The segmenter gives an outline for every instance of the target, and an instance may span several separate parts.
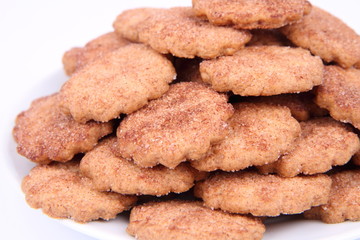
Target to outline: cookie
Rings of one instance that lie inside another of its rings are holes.
[[[31,106],[28,110],[24,111],[17,116],[13,132],[14,139],[17,143],[17,152],[33,162],[45,164],[53,161],[65,162],[71,160],[75,154],[91,150],[97,143],[99,139],[113,131],[113,127],[111,122],[105,123],[99,123],[91,121],[85,124],[78,123],[70,116],[63,114],[59,106],[59,96],[57,93],[52,95],[40,98],[32,102]]]
[[[313,117],[318,117],[325,116],[329,113],[327,110],[319,107],[313,102],[314,96],[311,92],[302,92],[304,93],[286,94],[276,95],[272,96],[258,97],[250,97],[246,99],[246,101],[258,103],[256,102],[265,102],[269,104],[285,106],[289,108],[293,117],[299,121],[305,121]]]
[[[30,171],[29,175],[24,178],[22,184],[22,189],[26,196],[26,200],[30,206],[37,209],[41,208],[44,213],[54,218],[70,218],[75,221],[80,222],[88,222],[93,220],[102,219],[108,220],[116,217],[117,214],[130,208],[136,201],[136,197],[132,196],[126,196],[115,193],[107,192],[100,192],[93,190],[91,180],[80,175],[79,170],[79,164],[77,160],[65,163],[53,163],[49,165],[39,165],[35,167]]]
[[[229,212],[247,214],[249,213],[255,216],[277,216],[281,214],[297,214],[309,209],[313,206],[325,204],[328,200],[331,186],[331,178],[325,175],[305,176],[289,178],[285,178],[275,175],[263,175],[253,172],[243,172],[228,173],[224,172],[216,174],[202,182],[197,183],[195,187],[195,196],[202,198],[206,206],[216,209],[220,209]]]
[[[280,158],[279,160],[266,166],[260,166],[259,168],[262,173],[275,172],[285,177],[292,177],[301,173],[308,175],[319,173],[323,173],[329,170],[334,166],[346,164],[356,152],[360,150],[360,142],[358,137],[349,126],[341,123],[330,118],[320,118],[306,121],[300,123],[301,127],[301,136],[296,140],[294,149]]]
[[[287,46],[291,45],[290,41],[277,29],[273,29],[265,30],[261,29],[251,30],[252,37],[251,39],[247,44],[247,46]]]
[[[175,192],[178,193],[187,191],[194,185],[194,181],[197,174],[196,170],[192,168],[186,163],[180,164],[174,169],[169,169],[163,166],[158,166],[151,168],[142,168],[136,165],[132,162],[120,157],[116,157],[112,152],[111,147],[116,141],[116,137],[112,137],[105,140],[92,150],[85,155],[81,161],[80,168],[81,172],[92,180],[95,188],[100,191],[109,191],[109,190],[123,194],[152,195],[165,195],[171,192]]]
[[[120,113],[130,113],[135,111],[145,105],[150,99],[154,99],[159,97],[168,90],[169,84],[174,78],[176,74],[173,65],[166,57],[143,45],[139,44],[130,44],[109,53],[87,65],[80,71],[69,79],[61,88],[61,102],[64,112],[71,114],[76,121],[81,122],[85,122],[91,120],[106,122],[112,119],[119,117]]]
[[[192,161],[192,166],[199,170],[206,171],[213,171],[219,169],[226,171],[234,171],[243,169],[253,165],[262,165],[275,161],[291,147],[293,143],[300,133],[300,125],[291,115],[290,111],[287,107],[272,105],[264,103],[243,103],[234,104],[235,113],[228,121],[230,128],[230,132],[226,138],[218,144],[214,145],[205,157],[196,161]]]
[[[178,7],[169,9],[152,9],[144,8],[128,10],[118,16],[113,25],[116,32],[121,36],[134,42],[140,42],[149,45],[158,52],[165,54],[169,53],[175,56],[185,58],[193,58],[196,56],[203,58],[214,58],[223,55],[230,55],[245,45],[250,40],[251,35],[248,31],[242,30],[237,30],[227,27],[218,27],[195,17],[191,7]]]
[[[114,151],[117,155],[127,159],[133,159],[136,164],[142,167],[151,167],[160,164],[170,168],[175,168],[179,163],[189,159],[195,160],[203,157],[211,145],[225,138],[227,126],[226,120],[230,118],[233,113],[233,107],[227,103],[227,97],[216,92],[202,84],[191,82],[183,82],[171,86],[169,91],[160,98],[152,101],[145,107],[127,116],[121,123],[117,130],[117,135],[118,139],[117,146]]]
[[[296,45],[310,50],[313,54],[321,57],[324,61],[329,62],[333,61],[345,68],[351,67],[351,66],[360,61],[360,38],[357,33],[338,18],[323,10],[314,6],[310,14],[306,16],[298,22],[282,28],[282,32]]]
[[[360,221],[360,187],[359,189],[360,181],[360,170],[358,169],[356,170],[350,170],[336,173],[331,175],[332,183],[331,189],[330,198],[327,204],[321,206],[315,207],[309,210],[304,213],[305,218],[312,219],[319,219],[326,223],[338,223],[343,222],[347,220],[354,221]]]
[[[252,217],[232,214],[214,210],[203,206],[201,202],[193,201],[175,201],[153,202],[138,206],[131,211],[130,218],[130,222],[126,231],[140,240],[151,240],[190,239],[207,240],[230,239],[261,239],[265,230],[265,227],[260,220]]]
[[[192,2],[194,11],[197,16],[208,19],[212,24],[221,25],[231,25],[235,28],[242,29],[265,29],[278,28],[297,21],[301,19],[303,16],[308,14],[311,10],[311,4],[305,0],[294,0],[290,1],[282,0],[271,0],[273,1],[255,0],[250,1],[244,0],[231,1],[229,0],[193,0]]]
[[[358,129],[360,129],[360,70],[352,68],[346,70],[340,67],[336,66],[326,66],[324,73],[324,81],[322,85],[317,88],[315,102],[321,107],[329,110],[331,116],[335,119],[344,122],[349,122]]]
[[[283,93],[290,93],[307,91],[322,83],[323,73],[323,65],[320,58],[312,55],[306,49],[277,46],[258,46],[254,47],[247,47],[237,52],[232,56],[226,56],[215,59],[203,61],[200,65],[201,76],[203,81],[210,84],[217,91],[224,92],[231,91],[235,94],[243,96],[264,96],[275,95]]]
[[[107,53],[115,50],[119,48],[128,44],[129,42],[121,37],[117,36],[117,34],[113,32],[109,32],[98,37],[94,39],[89,42],[82,48],[76,47],[71,49],[64,53],[62,60],[66,74],[70,76],[75,72],[79,70],[89,63],[101,57]]]

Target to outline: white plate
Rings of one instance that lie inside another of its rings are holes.
[[[66,17],[71,19],[52,20],[48,22],[55,23],[55,27],[65,26],[56,37],[45,35],[49,32],[44,32],[43,28],[37,28],[36,36],[17,34],[15,38],[8,42],[10,47],[12,45],[21,49],[24,59],[16,59],[17,66],[9,65],[9,69],[15,69],[4,73],[6,77],[10,78],[10,87],[8,92],[3,92],[7,102],[13,102],[13,108],[7,107],[7,111],[2,120],[6,129],[1,137],[1,142],[6,143],[2,150],[2,161],[6,162],[5,169],[11,176],[11,181],[20,189],[20,181],[34,165],[15,153],[15,145],[10,132],[16,113],[27,108],[31,100],[57,91],[66,79],[62,69],[60,59],[62,52],[71,46],[80,45],[92,38],[111,29],[111,22],[107,19],[112,19],[123,9],[141,6],[164,6],[189,5],[191,1],[155,1],[151,2],[145,1],[138,1],[119,6],[119,1],[104,1],[110,6],[118,6],[115,10],[111,8],[100,8],[102,19],[106,19],[106,23],[99,20],[94,22],[92,18],[98,4],[103,4],[103,0],[91,5],[87,3],[91,1],[79,1],[65,0],[59,6],[49,8],[54,11],[50,13],[40,13],[32,23],[41,23],[44,17]],[[305,221],[298,217],[284,217],[268,222],[264,240],[299,239],[353,239],[360,238],[360,222],[350,222],[329,225],[316,221]],[[121,239],[134,239],[125,232],[126,226],[126,216],[122,215],[116,219],[108,222],[94,222],[86,224],[78,224],[68,220],[54,220],[57,222],[77,231],[98,239],[116,240]],[[360,32],[358,12],[360,2],[355,0],[341,1],[330,1],[318,0],[313,2],[339,16],[351,26]],[[82,22],[79,26],[71,28],[71,22],[81,21],[82,18],[88,19],[88,27],[84,27],[87,22]],[[81,19],[77,18],[73,13],[82,9]],[[32,15],[25,10],[21,12],[24,19]],[[42,4],[46,5],[48,1],[36,0],[38,8]],[[11,60],[11,51],[5,51],[5,56]],[[54,42],[36,43],[44,38]],[[26,44],[32,41],[33,45],[20,47],[20,43]],[[84,35],[78,33],[79,28],[85,28]],[[30,214],[39,214],[40,210],[34,211]],[[55,30],[49,30],[50,34],[56,34]],[[67,28],[70,33],[65,37]],[[68,16],[67,9],[72,9]],[[102,22],[97,26],[95,22]],[[24,30],[27,34],[31,30]],[[87,5],[86,12],[83,7]],[[36,51],[32,49],[35,45]],[[17,73],[13,71],[20,69]],[[57,8],[60,13],[56,13]],[[25,37],[20,40],[20,36]],[[54,52],[50,52],[53,47]],[[29,224],[37,224],[29,222]]]

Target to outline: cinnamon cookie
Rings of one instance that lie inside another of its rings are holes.
[[[176,201],[157,202],[153,202],[138,206],[132,209],[130,217],[130,223],[126,231],[140,240],[168,240],[172,239],[185,240],[190,239],[207,240],[230,239],[238,240],[243,239],[261,239],[265,230],[265,227],[260,220],[252,217],[227,213],[211,209],[203,206],[201,202],[191,201]]]
[[[196,17],[190,7],[178,7],[169,9],[160,9],[144,8],[128,10],[119,15],[114,23],[115,31],[121,36],[134,42],[140,42],[149,45],[158,52],[165,54],[170,53],[175,56],[186,58],[193,58],[196,56],[203,58],[214,58],[223,55],[230,55],[245,45],[250,40],[251,35],[248,31],[242,30],[237,30],[227,27],[218,27]]]
[[[70,116],[63,114],[59,106],[59,94],[54,94],[49,96],[40,98],[32,102],[30,108],[17,116],[13,133],[14,138],[18,145],[17,147],[18,153],[24,156],[33,162],[42,163],[48,163],[51,161],[65,162],[71,160],[75,154],[91,150],[97,143],[99,139],[113,131],[113,127],[111,122],[105,123],[99,123],[92,121],[84,124],[78,123]]]

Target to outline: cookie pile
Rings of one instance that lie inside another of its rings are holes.
[[[22,187],[29,205],[55,218],[70,218],[78,222],[115,218],[118,213],[131,209],[128,233],[142,239],[261,239],[265,230],[264,217],[274,217],[284,214],[303,214],[305,219],[319,219],[327,223],[360,220],[360,143],[359,139],[360,119],[360,66],[360,37],[339,19],[304,0],[285,1],[281,0],[261,1],[193,0],[193,6],[166,9],[144,8],[128,10],[120,14],[113,23],[114,32],[107,33],[87,43],[84,47],[71,49],[63,55],[64,68],[69,77],[58,93],[35,100],[28,109],[18,115],[13,132],[19,153],[37,164],[23,180]]]

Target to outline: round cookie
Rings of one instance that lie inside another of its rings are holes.
[[[130,113],[135,111],[145,105],[150,99],[154,99],[159,97],[168,90],[169,84],[174,78],[176,74],[173,65],[166,57],[143,45],[137,44],[130,44],[109,53],[87,65],[80,71],[73,75],[63,86],[60,93],[61,97],[61,104],[65,112],[71,114],[77,122],[85,122],[93,119],[97,121],[105,122],[119,117],[120,113]]]
[[[151,9],[144,8],[128,10],[118,16],[113,25],[116,32],[121,36],[134,42],[141,42],[149,45],[158,52],[165,54],[170,53],[175,56],[185,58],[193,58],[196,56],[203,58],[213,58],[223,55],[230,55],[245,45],[250,40],[251,35],[248,31],[242,30],[237,30],[227,27],[220,27],[214,26],[209,23],[195,17],[190,7],[179,7],[168,9]]]
[[[320,58],[312,55],[306,49],[277,46],[256,46],[254,47],[247,47],[237,52],[232,56],[226,56],[215,59],[203,61],[200,65],[200,70],[203,81],[210,84],[217,91],[224,92],[231,91],[235,94],[243,96],[264,96],[275,95],[283,93],[292,93],[296,92],[307,91],[322,83],[323,73],[323,64]]]
[[[133,208],[130,215],[130,222],[126,231],[140,240],[166,240],[175,239],[179,240],[186,239],[208,240],[229,239],[238,240],[246,239],[250,240],[261,239],[266,228],[260,220],[252,217],[227,213],[211,209],[203,206],[201,202],[191,201],[178,201],[174,201],[156,202],[152,202]]]
[[[254,29],[259,28],[263,29],[278,28],[291,23],[296,22],[311,11],[311,4],[305,0],[293,0],[289,1],[285,0],[250,0],[252,1],[244,0],[192,0],[193,8],[196,15],[208,19],[212,24],[221,25],[231,25],[235,28],[244,29]]]
[[[323,84],[319,86],[315,92],[316,96],[315,102],[321,107],[329,110],[331,116],[335,119],[344,122],[349,122],[358,129],[360,129],[360,70],[352,68],[346,69],[336,66],[326,66],[324,73],[324,80]]]
[[[228,212],[247,214],[249,213],[255,216],[277,216],[281,214],[297,214],[309,209],[313,206],[325,204],[328,200],[331,186],[331,178],[325,175],[307,176],[285,178],[274,175],[263,175],[253,172],[242,172],[228,173],[224,172],[216,174],[202,182],[195,184],[195,196],[202,198],[206,206],[216,209],[221,209]]]
[[[111,150],[111,146],[115,143],[117,137],[112,137],[103,141],[91,151],[86,154],[82,159],[80,165],[80,169],[83,174],[91,179],[96,189],[100,191],[109,191],[109,190],[123,194],[152,195],[165,195],[171,192],[175,192],[178,193],[188,191],[194,184],[195,178],[197,175],[197,171],[189,166],[187,163],[180,164],[174,169],[169,169],[163,166],[156,166],[152,168],[142,168],[136,165],[132,162],[120,157],[116,157]]]
[[[296,45],[310,50],[315,55],[317,55],[327,62],[336,62],[343,67],[346,68],[350,67],[360,61],[360,38],[357,33],[338,18],[323,10],[314,6],[310,14],[306,16],[298,22],[284,27],[282,31],[287,37],[290,40]]]
[[[13,132],[14,138],[18,145],[17,148],[18,153],[24,156],[33,162],[45,164],[54,161],[65,162],[71,160],[75,154],[91,150],[97,143],[99,139],[113,131],[113,125],[111,122],[105,123],[99,123],[91,121],[85,124],[78,123],[70,116],[63,114],[59,106],[59,96],[57,93],[52,95],[40,98],[32,102],[30,108],[17,116]]]
[[[65,163],[55,163],[48,165],[39,165],[35,167],[30,171],[29,175],[24,178],[22,184],[22,189],[26,196],[26,200],[30,206],[37,209],[41,208],[43,212],[51,217],[58,218],[70,218],[75,221],[80,222],[87,222],[101,218],[106,220],[114,218],[119,213],[130,208],[136,201],[136,196],[126,196],[115,193],[107,192],[100,192],[93,190],[91,180],[80,175],[79,170],[79,164],[77,160]]]
[[[146,106],[138,111],[127,116],[121,123],[117,130],[118,143],[114,151],[116,155],[121,156],[127,159],[133,159],[136,164],[142,167],[151,167],[160,164],[170,168],[175,168],[179,163],[189,159],[195,160],[202,158],[212,144],[220,141],[225,138],[227,126],[226,120],[230,118],[233,113],[233,107],[227,103],[227,97],[216,92],[202,84],[193,82],[182,82],[171,86],[169,91],[160,98],[152,101]]]
[[[243,169],[253,165],[263,165],[278,160],[279,156],[289,150],[293,143],[300,133],[300,125],[291,115],[288,107],[279,106],[263,103],[243,103],[234,104],[235,113],[228,121],[230,128],[230,132],[226,138],[218,144],[214,145],[205,157],[199,160],[191,162],[192,166],[199,170],[206,171],[213,171],[219,169],[226,171],[234,171]]]
[[[301,173],[308,175],[327,172],[333,166],[346,164],[357,151],[360,150],[360,142],[358,136],[354,133],[350,127],[332,119],[333,118],[320,118],[306,121],[300,123],[301,127],[301,135],[295,142],[295,147],[277,161],[268,165],[258,167],[262,173],[274,172],[284,177],[292,177]]]
[[[343,222],[347,220],[356,221],[360,221],[360,170],[359,169],[355,170],[350,170],[336,173],[330,176],[332,180],[332,184],[331,188],[330,197],[328,203],[324,205],[312,208],[304,213],[305,218],[312,219],[319,219],[326,223],[338,223]]]
[[[109,32],[98,37],[94,39],[89,42],[82,48],[76,47],[69,50],[64,54],[62,60],[66,74],[70,76],[75,72],[79,70],[89,63],[101,57],[107,53],[117,49],[128,44],[129,42],[121,37],[117,36],[117,34],[113,32]]]

